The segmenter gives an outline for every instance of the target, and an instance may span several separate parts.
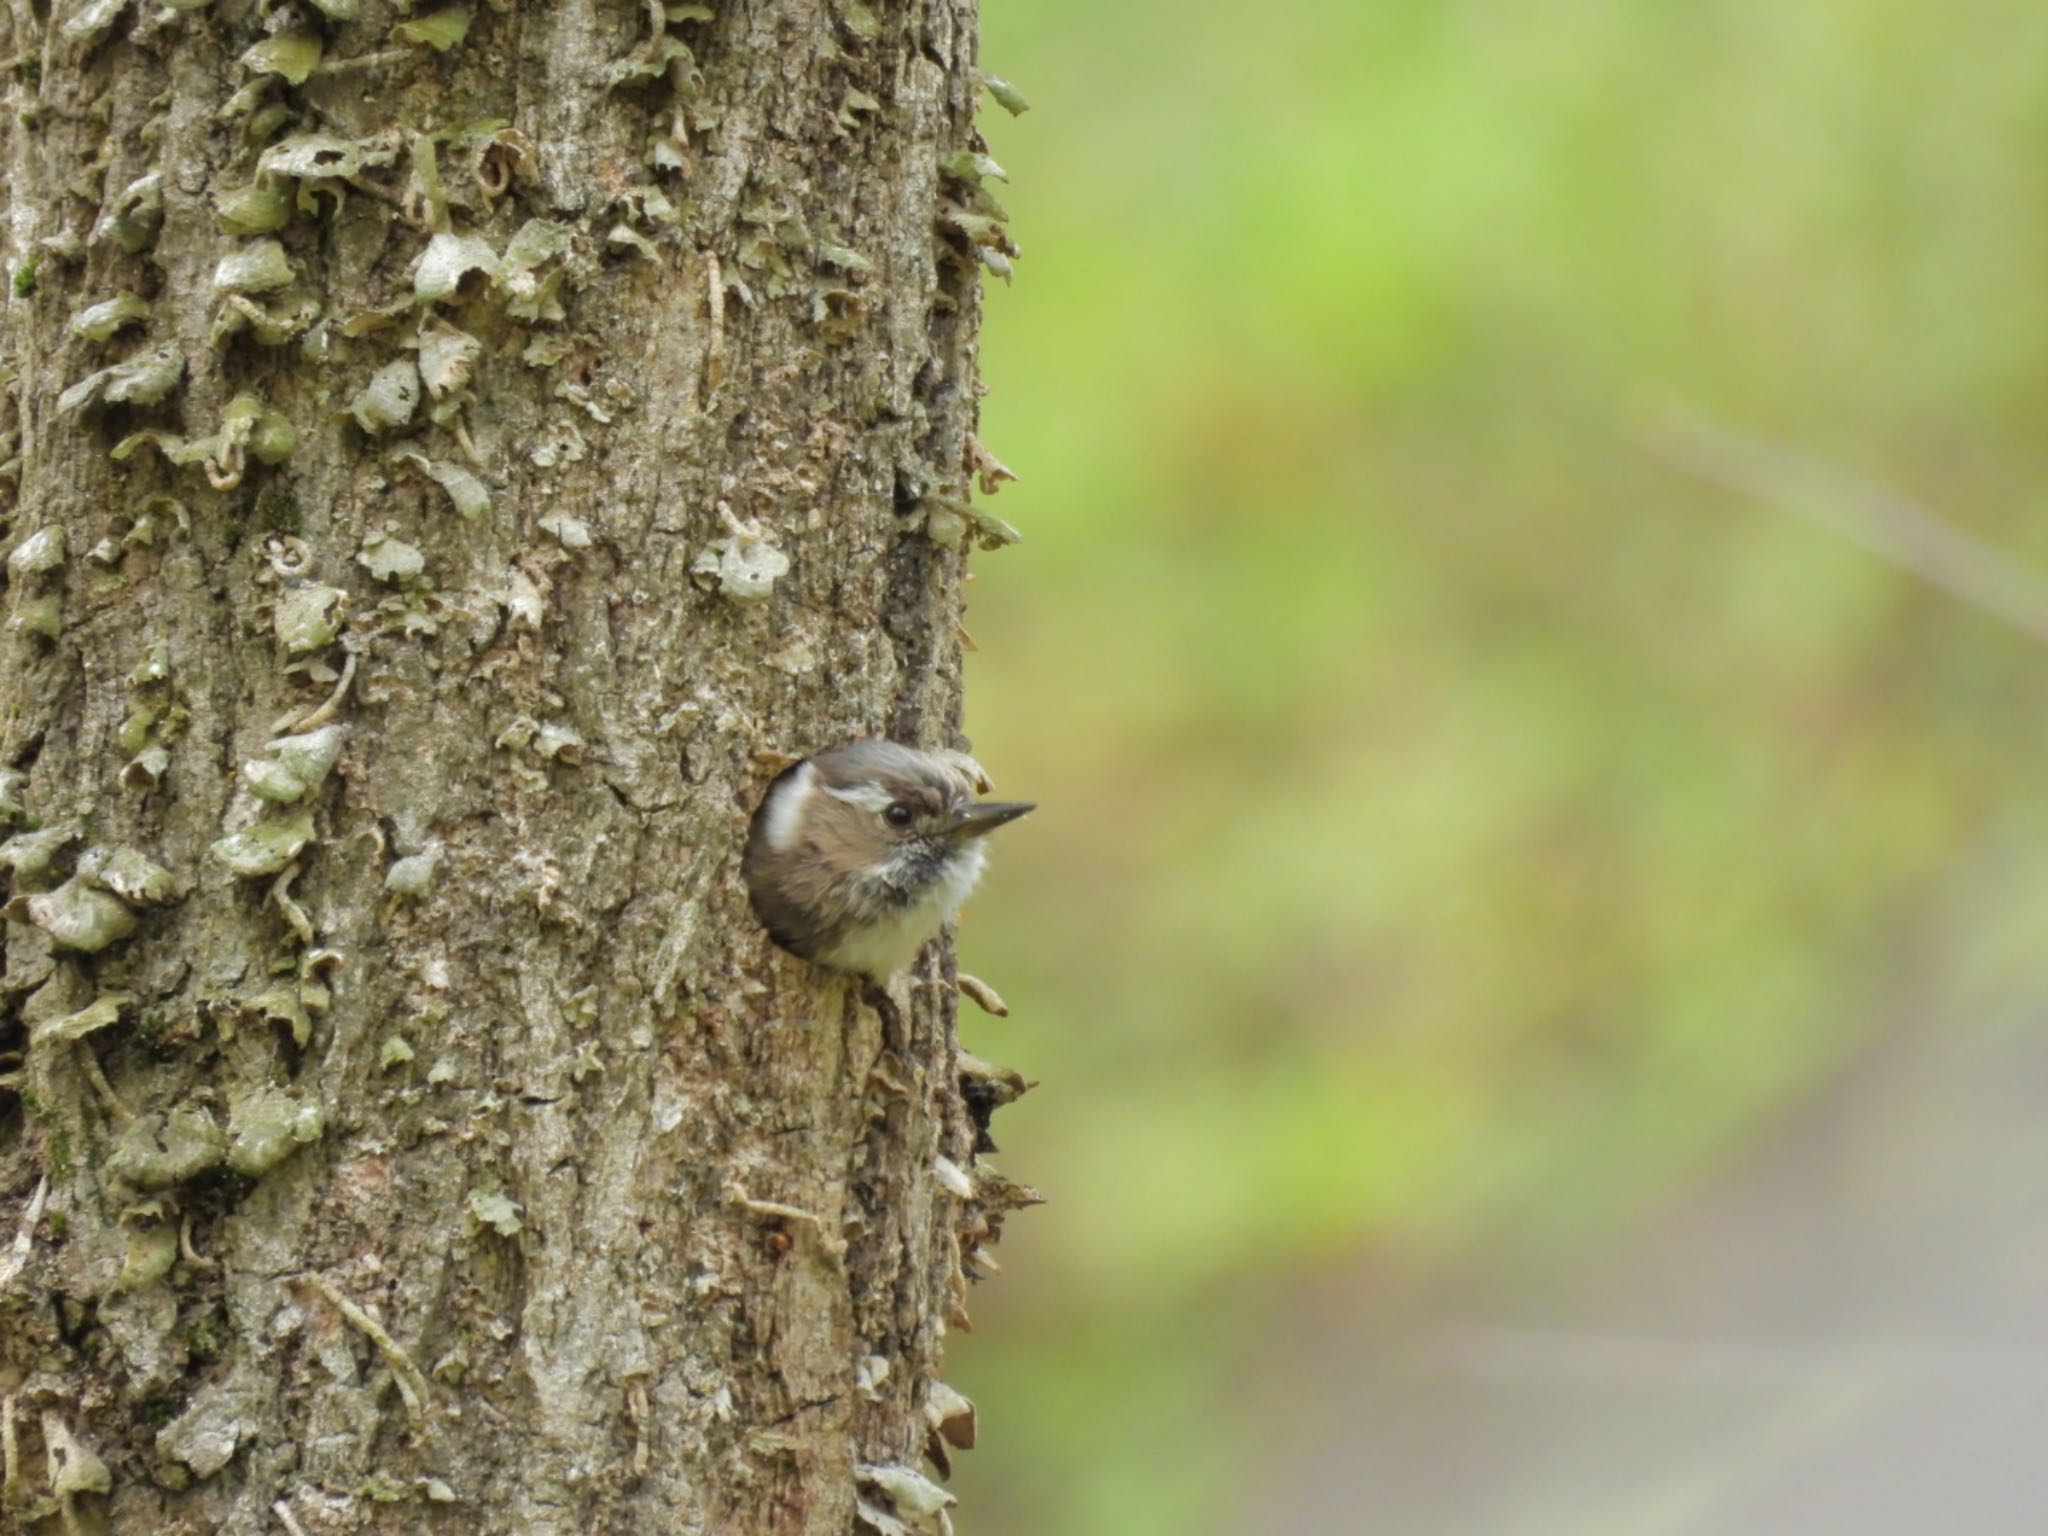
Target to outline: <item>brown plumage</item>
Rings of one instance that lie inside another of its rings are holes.
[[[1034,808],[1026,803],[977,802],[967,774],[941,758],[884,740],[866,739],[826,749],[787,770],[771,785],[753,819],[742,865],[754,910],[778,945],[826,967],[884,980],[909,965],[969,895],[985,864],[984,834]]]

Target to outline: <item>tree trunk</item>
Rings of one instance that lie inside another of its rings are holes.
[[[971,1412],[936,1377],[973,1251],[1027,1194],[975,1159],[976,1120],[1018,1084],[958,1074],[945,946],[881,1001],[770,949],[735,874],[750,811],[782,754],[868,733],[957,746],[963,540],[1003,535],[965,502],[976,402],[977,257],[1000,269],[1008,242],[976,156],[973,0],[463,2],[432,11],[386,0],[8,0],[1,249],[14,282],[0,333],[0,547],[8,548],[0,658],[0,858],[11,871],[0,994],[0,1528],[60,1532],[832,1533],[945,1525],[926,1449],[971,1440]]]

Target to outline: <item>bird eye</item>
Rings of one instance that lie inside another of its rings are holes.
[[[901,828],[909,826],[913,818],[912,808],[908,804],[899,801],[890,804],[883,813],[885,819],[892,827]]]

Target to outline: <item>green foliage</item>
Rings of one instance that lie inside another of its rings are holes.
[[[2039,653],[2009,631],[1807,521],[1687,479],[1648,446],[1647,416],[1677,400],[1906,490],[2024,560],[2048,561],[2037,401],[2048,314],[2040,283],[2044,12],[2001,0],[1971,19],[1893,0],[1816,7],[1603,0],[1269,7],[1016,0],[988,7],[982,60],[1031,82],[1033,114],[982,113],[1026,259],[990,305],[983,440],[1023,477],[1000,504],[1031,537],[973,588],[970,734],[1000,786],[1047,808],[1007,838],[962,937],[963,963],[1001,988],[1015,1017],[964,1020],[969,1045],[1047,1084],[996,1122],[1003,1168],[1042,1187],[1053,1204],[1016,1225],[952,1377],[983,1402],[984,1447],[962,1461],[963,1530],[1134,1535],[1232,1530],[1233,1374],[1256,1369],[1260,1301],[1339,1263],[1425,1273],[1509,1246],[1560,1246],[1674,1189],[1836,1068],[1875,1030],[1967,847],[2047,870],[2048,820],[2038,813]],[[2018,906],[2048,909],[2048,876],[2035,876]]]

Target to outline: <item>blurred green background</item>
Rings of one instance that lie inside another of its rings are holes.
[[[1015,1220],[948,1371],[980,1404],[983,1441],[957,1474],[962,1536],[1702,1530],[1728,1460],[1630,1486],[1627,1509],[1598,1476],[1561,1503],[1524,1478],[1514,1517],[1343,1491],[1290,1505],[1437,1378],[1382,1375],[1464,1316],[1582,1289],[1640,1234],[1835,1103],[1885,1042],[1909,1041],[1850,1176],[1881,1221],[1888,1191],[1961,1132],[1897,1108],[1957,1048],[1995,1080],[2035,1063],[2048,883],[2039,645],[1770,497],[1733,492],[1675,464],[1655,426],[1679,407],[1911,496],[2025,570],[2047,563],[2048,11],[2016,1],[1376,0],[1251,7],[1194,0],[987,0],[981,61],[1030,98],[1028,115],[984,114],[1024,257],[988,305],[984,442],[1023,477],[996,502],[1026,542],[976,563],[969,731],[1002,790],[1043,803],[1003,844],[962,936],[962,961],[1009,998],[1010,1020],[963,1015],[966,1043],[1044,1083],[998,1122],[999,1164],[1053,1202]],[[1770,1255],[1708,1245],[1754,1283]]]

